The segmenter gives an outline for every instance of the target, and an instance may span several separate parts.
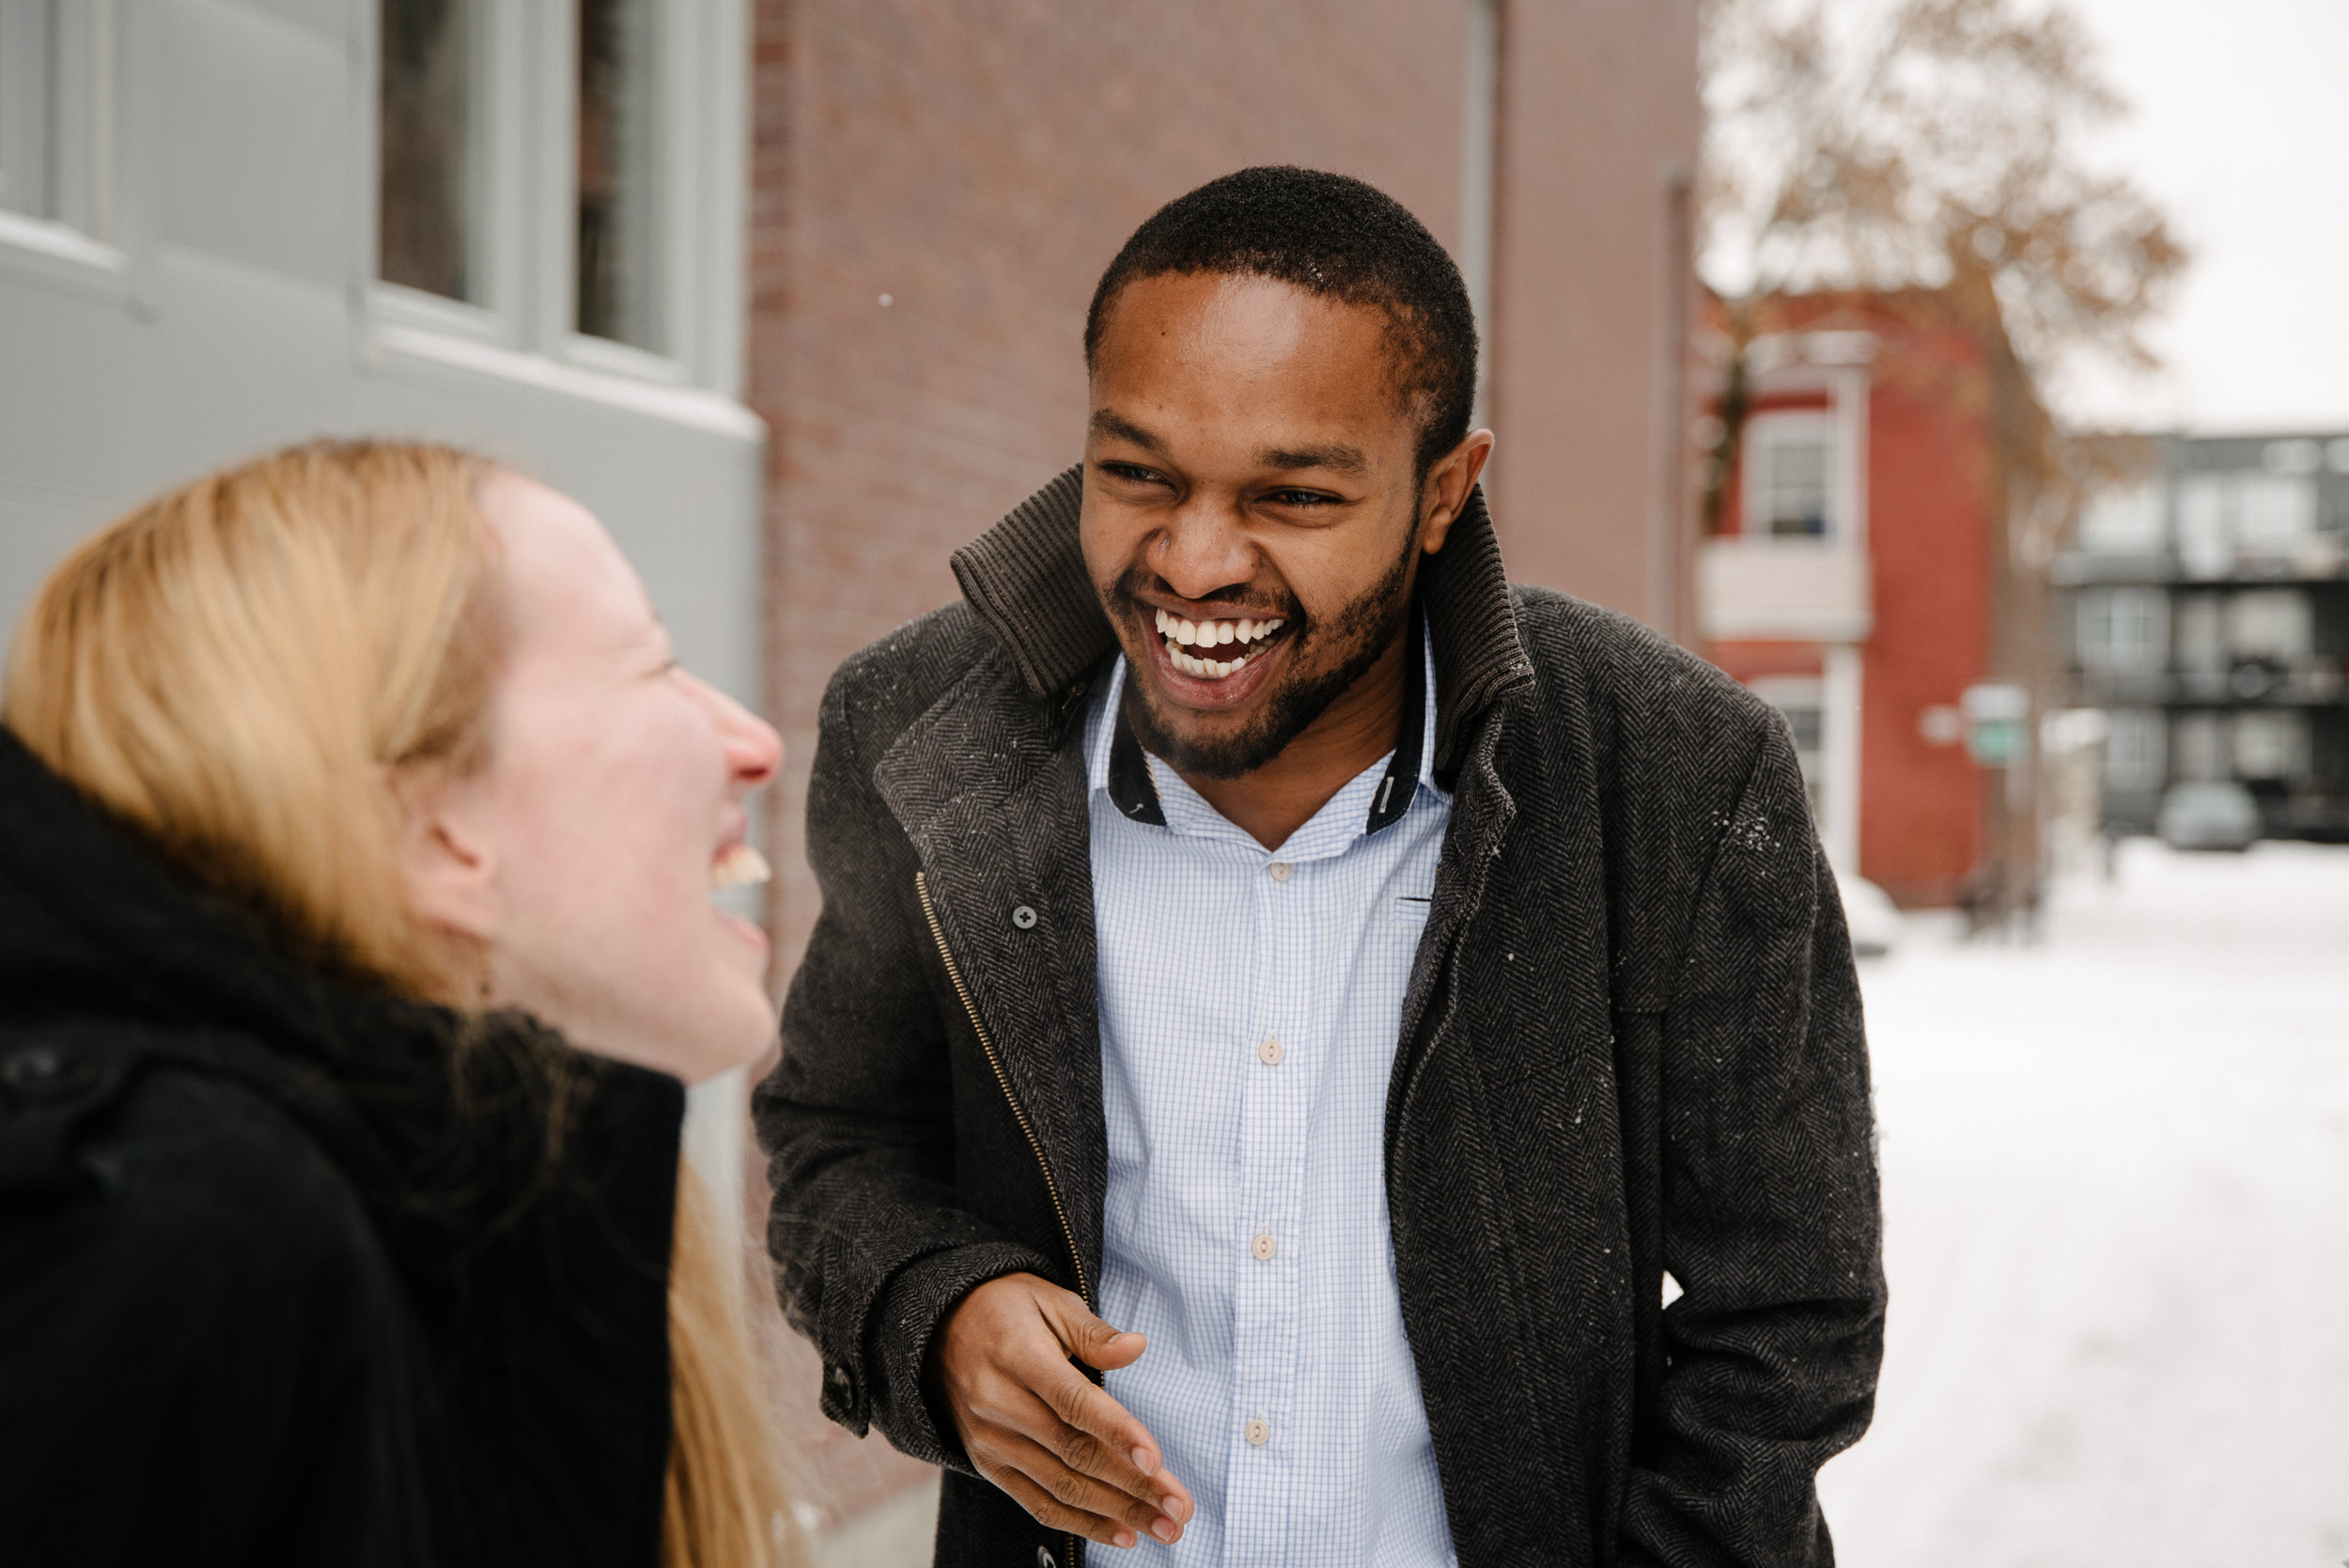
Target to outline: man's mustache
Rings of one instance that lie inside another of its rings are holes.
[[[1251,602],[1252,587],[1242,585],[1217,589],[1195,600],[1176,592],[1157,574],[1139,567],[1127,568],[1109,587],[1106,597],[1114,611],[1133,611],[1141,606],[1140,593],[1154,589],[1170,598],[1229,608],[1230,616],[1288,621],[1293,634],[1299,636],[1313,626],[1312,619],[1292,596],[1268,602]]]

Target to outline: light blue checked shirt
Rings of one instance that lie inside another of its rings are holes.
[[[1150,1348],[1134,1367],[1106,1374],[1108,1390],[1150,1429],[1198,1505],[1181,1541],[1169,1549],[1143,1536],[1143,1551],[1200,1568],[1436,1568],[1455,1562],[1419,1383],[1402,1319],[1384,1185],[1383,1116],[1408,974],[1427,913],[1452,798],[1432,782],[1434,670],[1422,634],[1404,747],[1353,779],[1279,849],[1268,853],[1135,742],[1117,712],[1127,670],[1121,659],[1089,709],[1086,737],[1108,1171],[1100,1312],[1112,1326],[1146,1334]]]

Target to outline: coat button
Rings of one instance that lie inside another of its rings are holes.
[[[63,1063],[59,1053],[51,1047],[37,1046],[19,1052],[8,1059],[0,1074],[10,1086],[22,1090],[34,1090],[48,1086],[62,1074]]]
[[[1022,904],[1014,909],[1011,917],[1013,924],[1019,930],[1028,930],[1034,928],[1037,923],[1038,917],[1036,911],[1031,907]]]
[[[836,1366],[832,1370],[831,1376],[832,1384],[844,1392],[850,1388],[852,1380],[849,1371],[844,1366]]]
[[[1040,1545],[1035,1549],[1035,1562],[1038,1568],[1056,1568],[1055,1559],[1048,1547]]]

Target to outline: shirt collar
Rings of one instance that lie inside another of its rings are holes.
[[[1363,834],[1374,834],[1405,817],[1422,785],[1433,788],[1437,704],[1429,699],[1436,689],[1436,671],[1422,612],[1415,603],[1410,616],[1410,656],[1407,657],[1408,678],[1398,740],[1377,789],[1373,793]],[[1087,724],[1088,789],[1105,790],[1121,815],[1131,820],[1163,828],[1168,822],[1147,759],[1127,720],[1121,700],[1128,664],[1121,653],[1114,662]]]

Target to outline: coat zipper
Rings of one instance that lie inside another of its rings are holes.
[[[1034,1128],[1011,1086],[1008,1077],[949,947],[926,883],[926,873],[917,871],[915,881],[917,896],[950,982],[965,1012],[1008,1104],[1037,1161],[1066,1245],[1087,1311],[1095,1309],[1090,1287],[1074,1238],[1073,1230],[1054,1178]],[[1071,1532],[1066,1538],[1070,1568],[1083,1561],[1079,1537]]]

